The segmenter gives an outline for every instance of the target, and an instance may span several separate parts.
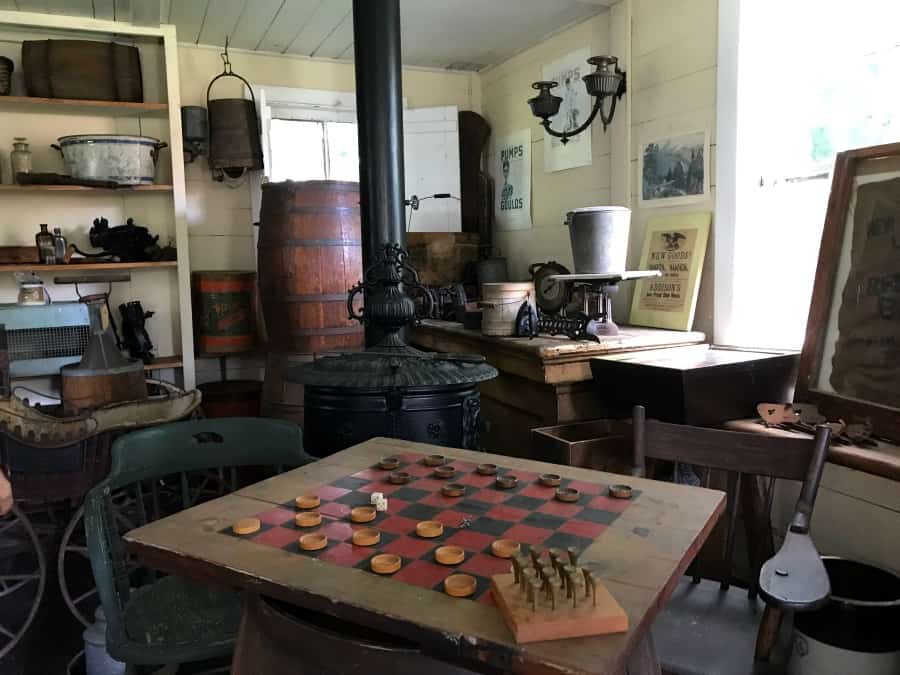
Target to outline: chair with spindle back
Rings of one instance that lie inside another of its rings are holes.
[[[107,621],[106,649],[112,657],[127,663],[135,672],[139,667],[178,664],[224,657],[232,651],[240,617],[240,601],[237,593],[194,583],[176,575],[166,576],[135,588],[134,574],[120,536],[114,502],[116,494],[127,489],[139,506],[139,525],[160,516],[155,489],[152,501],[142,485],[159,485],[164,477],[176,477],[173,509],[187,508],[203,497],[189,487],[187,474],[250,466],[295,467],[314,461],[304,450],[301,428],[283,420],[235,417],[178,422],[132,432],[116,440],[112,448],[112,467],[107,477],[89,492],[85,506],[85,529],[92,568]]]
[[[785,611],[811,611],[825,604],[831,592],[827,574],[809,533],[810,521],[830,441],[831,429],[819,425],[813,439],[783,438],[665,423],[646,419],[643,406],[635,406],[633,414],[634,452],[634,475],[644,476],[647,458],[679,462],[730,473],[724,577],[718,581],[683,578],[669,602],[654,622],[652,634],[664,672],[683,675],[743,674],[771,670],[770,657]],[[777,479],[803,482],[800,497],[780,550],[751,575],[759,584],[750,583],[750,593],[730,585],[738,510],[738,497],[742,482],[755,475],[767,479],[767,503],[770,511]]]

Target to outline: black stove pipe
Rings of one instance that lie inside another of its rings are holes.
[[[360,198],[362,230],[363,269],[368,269],[377,259],[377,253],[387,243],[405,245],[404,168],[400,9],[399,0],[353,0],[356,95],[360,168]],[[366,344],[370,347],[378,343],[385,334],[384,328],[371,324],[366,326]]]

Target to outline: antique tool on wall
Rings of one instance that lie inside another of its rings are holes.
[[[146,329],[146,320],[155,314],[151,311],[145,311],[139,301],[132,301],[118,305],[121,318],[121,343],[128,351],[132,358],[139,359],[146,364],[152,363],[154,359],[153,351],[154,346]]]
[[[248,171],[263,169],[260,122],[258,118],[254,93],[248,81],[241,76],[233,72],[228,52],[228,39],[226,35],[224,51],[221,55],[224,71],[210,81],[207,91],[207,102],[209,133],[209,164],[214,179],[219,181],[230,180],[234,181],[242,179]],[[228,76],[243,82],[252,99],[236,98],[210,99],[212,88],[217,81]]]
[[[73,244],[73,249],[81,255],[91,258],[114,258],[123,262],[136,262],[176,260],[176,249],[169,245],[162,247],[158,243],[160,235],[151,235],[148,228],[134,224],[134,219],[128,218],[125,224],[110,228],[107,218],[100,217],[95,219],[89,233],[90,242],[93,247],[104,249],[98,253],[86,253]]]

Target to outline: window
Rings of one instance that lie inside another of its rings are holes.
[[[355,97],[352,93],[260,85],[253,85],[260,114],[265,169],[251,175],[251,216],[256,223],[259,219],[262,181],[307,180],[359,180],[358,134],[356,120]],[[406,220],[409,231],[461,232],[458,114],[456,106],[404,109],[405,169],[406,197],[449,193],[453,199],[430,199],[422,201],[419,209],[414,211],[407,207]]]
[[[356,123],[277,119],[271,119],[269,132],[271,159],[271,181],[324,179],[354,181],[359,181],[359,166]]]
[[[894,31],[900,16],[900,3],[860,0],[850,8],[844,3],[819,0],[721,0],[718,157],[719,167],[716,227],[716,342],[740,346],[800,349],[803,341],[835,155],[843,149],[900,141],[900,41]],[[731,180],[722,180],[722,170],[732,173]],[[735,78],[736,86],[730,86],[723,78]]]

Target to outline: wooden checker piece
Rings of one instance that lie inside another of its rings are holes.
[[[465,557],[465,552],[462,547],[449,545],[447,546],[442,546],[437,548],[434,553],[435,560],[439,563],[445,565],[456,565],[464,561]]]
[[[295,517],[295,525],[302,528],[314,527],[320,525],[322,521],[322,518],[320,513],[313,511],[305,511],[297,514]]]
[[[491,549],[494,556],[502,558],[511,558],[519,553],[520,549],[520,544],[514,540],[508,539],[498,539],[491,543]]]
[[[252,517],[248,518],[242,518],[235,522],[232,527],[233,532],[238,535],[246,535],[253,534],[259,531],[261,527],[261,521],[257,518]]]
[[[299,542],[300,548],[306,551],[315,551],[320,550],[326,547],[328,543],[327,535],[317,532],[304,535],[299,538]]]
[[[444,581],[444,587],[447,594],[454,597],[469,597],[475,592],[477,585],[476,579],[470,575],[464,574],[454,574],[447,577]]]
[[[402,560],[399,556],[391,554],[380,554],[373,557],[370,562],[370,566],[372,571],[378,574],[386,575],[393,574],[401,568],[402,564]]]
[[[596,607],[592,598],[581,597],[574,609],[564,598],[556,603],[556,609],[551,609],[551,601],[538,592],[535,612],[521,586],[516,585],[513,574],[501,574],[492,576],[491,591],[502,616],[518,644],[626,632],[629,626],[628,616],[602,583],[595,583]]]
[[[315,495],[304,495],[296,498],[295,503],[298,508],[306,510],[316,508],[320,506],[321,501],[319,497]]]
[[[351,539],[353,544],[359,546],[372,546],[378,544],[381,539],[381,533],[377,530],[373,528],[363,528],[354,531]]]
[[[377,516],[377,510],[375,506],[367,505],[365,506],[359,506],[351,509],[350,516],[351,520],[356,523],[365,523],[373,521]]]
[[[434,538],[443,534],[444,528],[443,524],[437,521],[421,521],[416,526],[416,532],[419,537],[426,538]]]

